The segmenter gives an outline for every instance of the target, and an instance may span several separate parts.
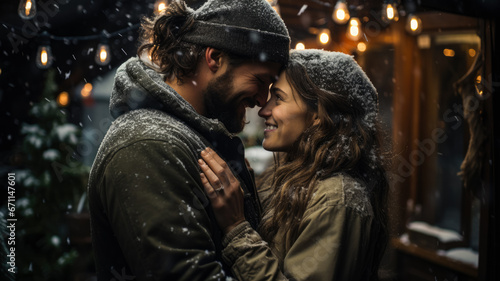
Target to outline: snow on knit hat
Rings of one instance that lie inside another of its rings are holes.
[[[338,94],[345,96],[352,102],[359,103],[364,110],[368,118],[375,117],[378,112],[378,95],[375,88],[365,73],[357,63],[353,57],[340,52],[334,52],[312,49],[304,50],[292,50],[290,54],[290,61],[295,61],[305,67],[307,74],[311,80],[316,86],[325,91]]]
[[[183,40],[187,42],[211,47],[234,54],[262,61],[271,61],[286,64],[289,56],[289,52],[290,38],[286,27],[283,21],[270,4],[263,0],[209,0],[202,6],[198,10],[194,11],[194,24],[192,28],[188,33],[184,35]]]

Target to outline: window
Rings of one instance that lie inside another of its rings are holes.
[[[429,13],[428,18],[430,23],[421,35],[412,36],[404,32],[402,25],[391,27],[390,35],[372,39],[364,52],[356,54],[356,58],[379,92],[380,117],[385,124],[384,129],[391,136],[394,155],[393,166],[389,174],[392,178],[390,201],[390,226],[393,239],[392,248],[397,250],[392,253],[389,262],[402,280],[431,280],[443,278],[450,280],[475,280],[478,275],[480,201],[464,188],[463,180],[458,174],[468,148],[470,136],[468,123],[464,117],[464,107],[461,95],[457,94],[454,85],[474,67],[476,58],[481,55],[481,40],[478,34],[479,27],[477,19],[441,13]],[[450,238],[461,236],[461,241],[456,241]]]

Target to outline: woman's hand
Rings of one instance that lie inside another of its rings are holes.
[[[201,180],[205,190],[211,202],[218,224],[224,232],[226,234],[239,224],[245,220],[244,214],[243,191],[238,180],[232,173],[227,163],[220,158],[212,149],[207,148],[201,152],[202,159],[198,160],[200,166],[203,173],[200,173]]]

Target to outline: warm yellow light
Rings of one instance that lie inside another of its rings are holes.
[[[476,78],[476,83],[480,84],[482,79],[481,75],[478,75]]]
[[[92,84],[91,83],[87,83],[84,85],[84,89],[87,91],[91,91],[93,88]]]
[[[48,60],[48,54],[46,50],[47,49],[42,49],[40,56],[40,60],[41,64],[45,66],[46,64],[47,66]]]
[[[303,50],[305,49],[305,45],[302,43],[300,42],[296,44],[295,49],[298,50]]]
[[[410,14],[407,19],[406,26],[406,30],[411,34],[415,35],[421,33],[422,29],[422,22],[420,18],[418,16]]]
[[[32,4],[31,0],[29,0],[26,2],[25,9],[25,14],[26,16],[30,15],[32,6]]]
[[[455,55],[455,51],[452,49],[444,49],[443,52],[444,55],[448,57],[454,57]]]
[[[85,98],[85,97],[89,97],[91,94],[91,90],[92,92],[93,87],[91,83],[86,83],[82,89],[81,92],[81,96]]]
[[[344,0],[338,0],[334,8],[334,11],[332,15],[332,19],[338,24],[344,24],[348,21],[350,17],[349,12],[346,1]]]
[[[111,59],[111,55],[109,46],[106,43],[102,43],[98,45],[97,50],[95,57],[95,62],[99,65],[103,66],[107,65],[110,61]]]
[[[327,44],[329,42],[330,38],[327,32],[323,32],[321,33],[319,38],[321,43],[323,44]]]
[[[49,68],[52,64],[53,63],[53,59],[50,46],[46,45],[43,45],[38,48],[37,52],[36,61],[36,65],[41,69],[45,69]]]
[[[158,6],[158,12],[160,13],[164,11],[165,9],[166,11],[166,7],[167,7],[165,3],[160,3]]]
[[[349,27],[347,31],[347,35],[349,39],[354,40],[358,40],[361,38],[362,34],[361,28],[361,24],[360,20],[356,17],[352,17],[350,21]]]
[[[22,19],[26,20],[33,19],[35,16],[37,11],[36,6],[36,0],[20,0],[18,7],[18,14]]]
[[[360,52],[362,52],[366,51],[367,47],[365,43],[363,42],[359,42],[357,45],[357,50]]]
[[[475,49],[471,49],[473,48],[469,49],[468,54],[469,52],[469,56],[473,57],[477,54],[476,53]]]
[[[105,62],[107,57],[107,53],[105,49],[104,48],[100,50],[100,60],[101,62]]]
[[[168,1],[164,0],[163,0],[156,1],[155,6],[154,12],[155,11],[158,15],[159,14],[163,12],[167,9],[168,5]]]
[[[386,10],[387,14],[387,18],[390,20],[393,20],[394,18],[394,9],[392,5],[390,4],[388,4]]]
[[[358,23],[359,22],[354,19],[353,18],[350,22],[350,34],[354,37],[358,36],[359,32]]]
[[[350,32],[351,36],[356,37],[359,35],[359,30],[358,26],[354,26],[354,25],[350,27]]]
[[[68,92],[64,91],[60,93],[57,98],[57,102],[60,106],[64,107],[68,105],[69,103],[69,96]]]
[[[412,31],[416,31],[418,28],[418,23],[417,19],[413,18],[412,18],[410,22],[410,27]]]
[[[393,22],[397,22],[399,19],[398,7],[397,6],[396,1],[392,2],[394,3],[386,3],[382,5],[381,18],[384,22],[389,23]]]
[[[344,10],[340,9],[338,11],[337,9],[335,16],[336,14],[337,19],[341,20],[342,21],[344,20],[346,15]]]

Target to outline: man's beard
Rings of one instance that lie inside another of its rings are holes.
[[[238,95],[236,95],[227,99],[228,95],[233,94],[233,75],[229,68],[225,73],[211,81],[209,83],[203,94],[206,113],[206,117],[217,119],[224,124],[227,130],[231,133],[238,133],[242,131],[245,124],[245,116],[238,116],[238,110],[241,105],[241,101],[238,102]]]

